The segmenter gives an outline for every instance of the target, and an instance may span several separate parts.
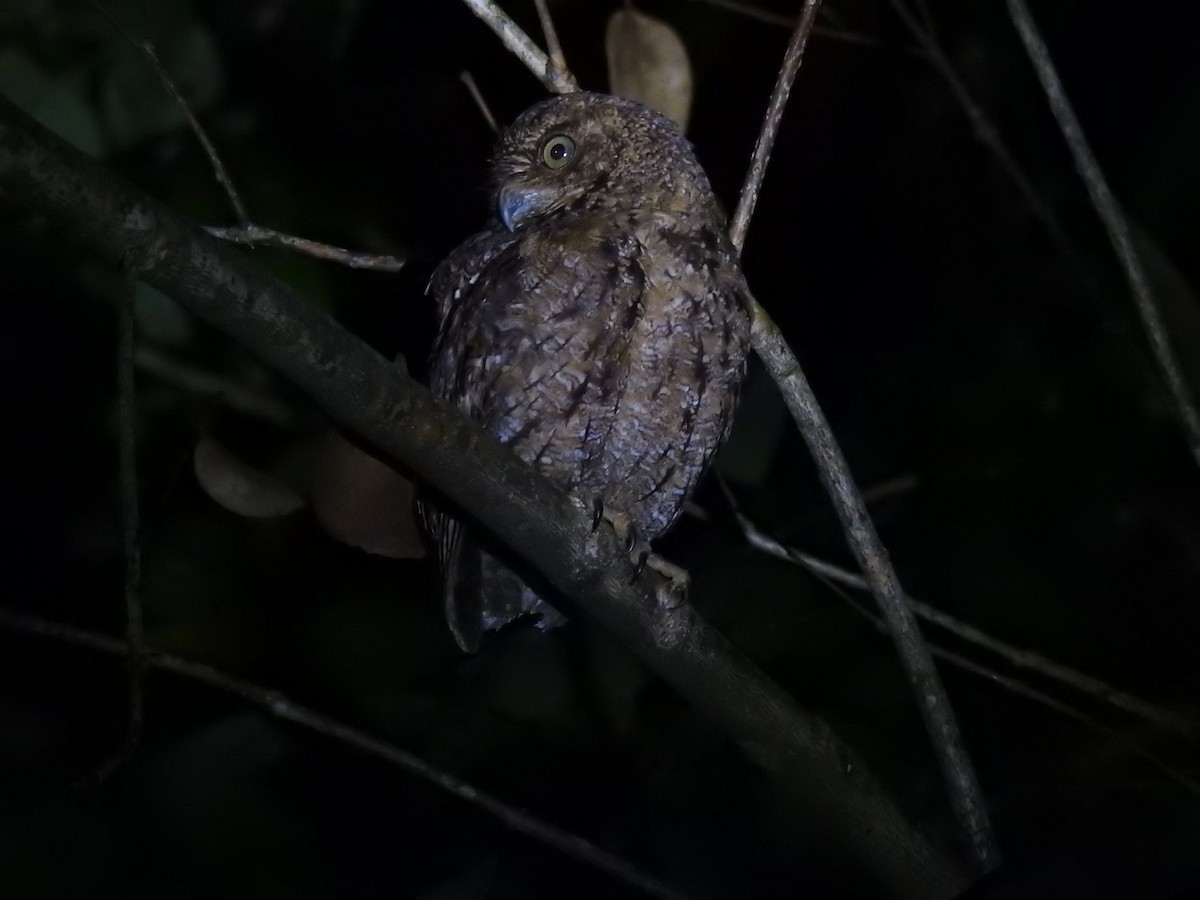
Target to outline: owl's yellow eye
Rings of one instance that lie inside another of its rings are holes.
[[[564,167],[574,155],[576,147],[574,140],[566,135],[555,135],[547,140],[542,148],[541,157],[542,163],[547,167],[554,170]]]

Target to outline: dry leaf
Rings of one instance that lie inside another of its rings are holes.
[[[628,7],[617,11],[610,17],[606,31],[606,52],[608,63],[610,89],[613,94],[638,101],[668,116],[677,123],[681,131],[686,131],[693,93],[693,78],[689,59],[682,41],[672,28],[664,22]]]
[[[393,558],[420,558],[426,551],[414,513],[414,487],[412,481],[385,462],[371,455],[332,430],[321,439],[316,457],[311,484],[311,504],[319,523],[334,538],[372,554]]]
[[[193,455],[194,472],[199,483],[208,496],[224,508],[239,515],[258,518],[282,517],[305,506],[303,498],[287,484],[274,476],[256,469],[234,455],[212,437],[205,435],[199,440]]]

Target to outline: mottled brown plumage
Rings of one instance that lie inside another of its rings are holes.
[[[600,94],[576,93],[545,100],[525,112],[502,136],[492,167],[495,217],[440,264],[430,283],[440,322],[431,368],[431,389],[470,415],[559,486],[628,514],[640,537],[651,540],[670,528],[728,430],[744,370],[748,340],[747,289],[725,229],[725,219],[690,145],[670,121],[640,104]],[[543,627],[562,618],[497,557],[495,544],[436,509],[425,510],[446,577],[446,609],[451,628],[463,649],[475,650],[482,633],[527,613],[540,615]]]

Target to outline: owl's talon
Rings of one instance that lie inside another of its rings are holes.
[[[646,567],[647,563],[651,556],[651,551],[648,548],[640,550],[634,563],[634,570],[629,583],[633,585]]]
[[[630,523],[627,534],[625,536],[625,552],[632,557],[636,554],[643,556],[648,555],[648,546],[645,542],[641,541],[639,536],[635,527]]]

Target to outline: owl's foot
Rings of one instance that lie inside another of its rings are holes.
[[[634,567],[631,583],[647,568],[664,578],[657,586],[651,628],[655,643],[663,647],[671,647],[682,641],[691,630],[692,614],[686,602],[689,580],[687,570],[654,553],[648,542],[641,539],[628,514],[605,506],[601,497],[593,497],[593,532],[603,520],[608,522],[622,543]]]
[[[674,647],[683,641],[690,632],[693,624],[693,612],[687,601],[689,577],[685,569],[655,554],[649,554],[644,565],[663,577],[655,592],[655,605],[652,617],[651,632],[656,645],[664,649]]]
[[[601,496],[597,495],[592,499],[593,520],[592,529],[593,533],[598,529],[602,521],[607,521],[614,531],[618,539],[624,546],[626,551],[637,565],[638,555],[644,550],[649,554],[649,545],[645,542],[640,540],[632,520],[627,513],[606,506]]]

